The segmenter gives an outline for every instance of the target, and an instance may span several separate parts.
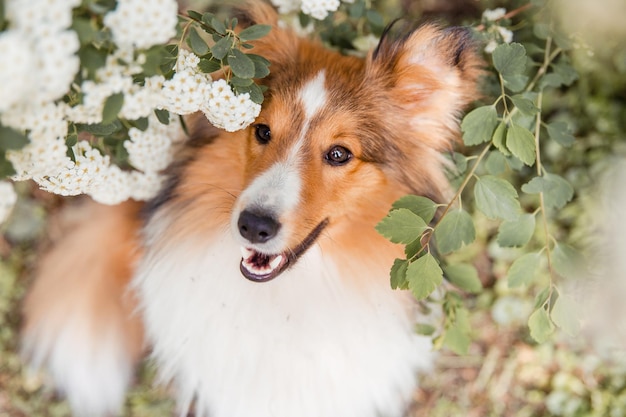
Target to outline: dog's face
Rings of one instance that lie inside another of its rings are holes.
[[[231,219],[231,231],[242,247],[241,271],[246,278],[260,282],[273,279],[295,262],[328,228],[341,227],[342,223],[372,227],[384,214],[393,200],[409,192],[440,198],[446,187],[438,153],[449,146],[456,130],[457,113],[473,92],[473,78],[477,75],[466,32],[445,33],[430,26],[412,33],[401,41],[384,43],[366,60],[343,56],[325,50],[319,45],[284,38],[294,36],[277,28],[273,39],[257,48],[272,61],[272,74],[267,81],[268,93],[261,114],[247,132],[245,151],[244,187],[235,204]],[[287,50],[273,51],[271,44]],[[463,85],[464,81],[472,82],[471,86]]]

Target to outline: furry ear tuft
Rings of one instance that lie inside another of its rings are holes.
[[[475,43],[468,29],[457,27],[445,29],[429,24],[393,39],[388,30],[384,35],[377,49],[370,55],[367,66],[368,76],[385,85],[392,93],[392,99],[417,129],[425,131],[429,147],[439,150],[449,149],[452,137],[458,136],[458,118],[465,107],[480,96],[477,87],[479,77],[482,73],[482,61],[479,57]]]
[[[267,24],[272,26],[276,26],[278,21],[278,15],[275,9],[269,4],[265,2],[248,0],[235,8],[234,18],[235,16],[238,20],[240,25],[244,28],[257,24]]]

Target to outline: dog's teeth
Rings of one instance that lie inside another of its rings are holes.
[[[278,255],[270,262],[270,266],[271,270],[273,270],[275,269],[281,264],[283,256],[282,255]]]
[[[240,246],[242,256],[245,260],[246,259],[250,258],[253,254],[254,252],[251,250],[242,246],[241,248]]]

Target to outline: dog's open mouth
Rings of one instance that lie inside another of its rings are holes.
[[[240,269],[245,278],[255,282],[266,282],[275,278],[295,263],[317,239],[325,227],[329,223],[327,218],[317,225],[301,243],[294,248],[279,254],[265,254],[249,248],[242,247],[242,259],[240,265]]]

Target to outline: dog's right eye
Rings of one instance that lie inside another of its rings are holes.
[[[271,139],[271,132],[270,127],[264,124],[258,124],[256,125],[255,126],[255,135],[256,139],[260,144],[264,145],[268,143]]]

